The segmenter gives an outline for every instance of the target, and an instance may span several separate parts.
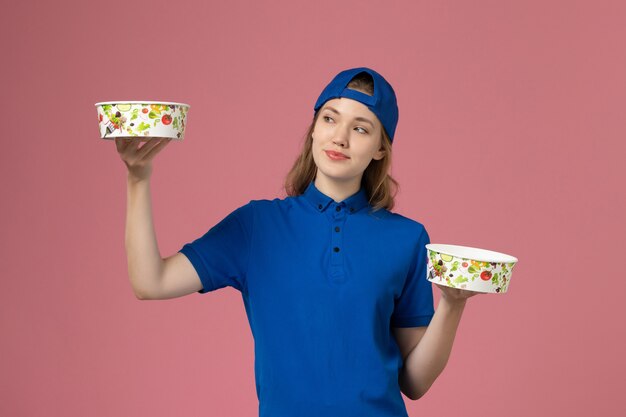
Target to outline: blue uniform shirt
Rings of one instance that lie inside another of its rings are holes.
[[[232,212],[200,238],[184,245],[180,251],[187,256],[197,271],[203,285],[203,293],[230,286],[241,292],[254,340],[256,388],[260,417],[357,416],[395,417],[408,416],[397,381],[403,362],[399,348],[391,331],[391,327],[415,327],[428,325],[434,313],[432,287],[426,276],[426,248],[429,238],[423,224],[384,209],[372,212],[364,189],[339,203],[319,191],[311,181],[303,195],[271,200],[253,200]]]

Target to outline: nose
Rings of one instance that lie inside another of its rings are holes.
[[[333,143],[334,143],[339,146],[343,147],[347,146],[348,143],[349,131],[348,132],[349,127],[345,128],[338,127],[335,132],[335,134],[333,138]]]

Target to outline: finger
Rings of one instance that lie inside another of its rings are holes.
[[[137,137],[131,137],[133,138],[128,137],[130,138],[125,138],[124,143],[125,148],[124,146],[123,152],[128,153],[136,153],[137,149],[140,144],[141,143],[139,138]]]
[[[130,138],[116,137],[115,136],[115,140],[117,151],[121,153],[125,150],[130,142]]]
[[[155,146],[148,150],[148,151],[143,157],[143,159],[151,159],[155,157],[162,149],[164,149],[171,140],[172,139],[163,138],[165,139],[160,140]]]
[[[172,139],[164,139],[160,141],[159,142],[159,143],[151,149],[148,152],[144,157],[144,160],[150,160],[154,158],[161,150],[165,148],[170,141]]]
[[[137,149],[137,154],[136,154],[139,158],[143,158],[152,148],[158,144],[159,140],[155,138],[144,138],[146,139],[145,143],[141,144],[143,145]]]
[[[139,137],[137,141],[137,145],[135,148],[135,156],[139,159],[143,159],[147,153],[149,153],[152,148],[159,144],[159,138],[147,137]]]

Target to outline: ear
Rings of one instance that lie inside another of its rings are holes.
[[[383,148],[381,146],[381,149],[380,149],[374,154],[373,159],[376,160],[380,160],[385,156],[385,152]]]

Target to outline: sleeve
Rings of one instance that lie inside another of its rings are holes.
[[[246,277],[248,261],[250,254],[251,233],[253,218],[253,206],[249,203],[232,212],[198,239],[184,245],[179,251],[188,258],[196,270],[204,288],[198,292],[202,294],[228,286],[243,292],[246,285]]]
[[[431,282],[427,280],[427,250],[424,245],[431,243],[428,233],[422,225],[422,230],[416,246],[411,267],[410,267],[405,285],[401,295],[396,301],[394,311],[391,318],[391,327],[413,327],[428,326],[434,314],[434,307],[432,286]]]

